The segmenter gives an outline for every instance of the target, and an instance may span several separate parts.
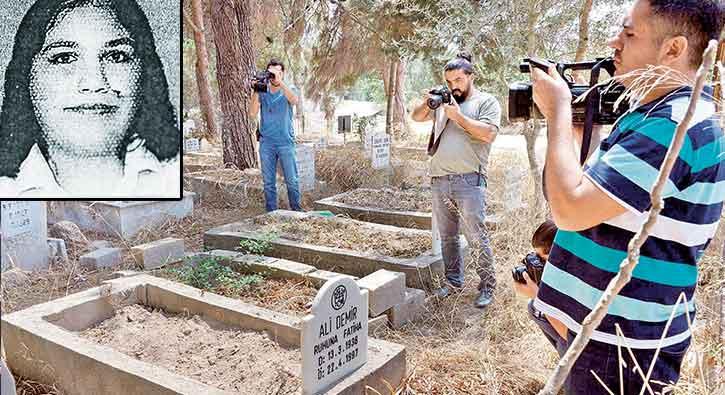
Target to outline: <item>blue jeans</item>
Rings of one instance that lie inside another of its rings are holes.
[[[484,223],[485,217],[485,178],[476,173],[467,173],[437,177],[433,177],[431,181],[433,205],[433,214],[436,218],[438,230],[441,238],[441,246],[447,280],[453,287],[462,287],[464,280],[464,267],[458,234],[461,226],[475,260],[476,270],[480,278],[478,290],[493,292],[496,285],[494,266],[494,260]]]
[[[277,210],[277,204],[276,175],[277,159],[280,161],[284,176],[290,207],[292,210],[301,211],[298,175],[295,154],[295,146],[292,144],[285,144],[281,145],[262,141],[259,146],[260,154],[261,169],[264,183],[265,203],[265,208],[267,212]]]
[[[619,359],[617,346],[590,340],[577,360],[571,370],[564,385],[566,395],[584,394],[589,395],[605,395],[609,393],[596,379],[590,371],[594,371],[612,392],[616,394],[620,394]],[[690,343],[690,339],[680,343],[661,349],[648,382],[654,393],[661,393],[665,386],[657,383],[676,383],[679,378],[681,363]],[[530,315],[541,329],[549,341],[556,349],[560,356],[564,354],[577,335],[570,330],[567,331],[567,340],[562,339],[542,314],[532,306],[534,302],[530,302],[528,307]],[[626,348],[622,346],[621,350],[623,363],[621,384],[624,390],[623,394],[638,394],[643,385],[643,381],[640,373],[634,370],[635,364]],[[652,363],[655,349],[633,349],[632,353],[643,372],[642,376],[646,375]]]

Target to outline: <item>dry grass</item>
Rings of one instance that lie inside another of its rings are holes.
[[[375,336],[406,345],[409,377],[399,389],[402,394],[535,394],[552,371],[558,358],[555,352],[526,313],[526,301],[514,295],[511,285],[510,269],[530,248],[530,236],[538,224],[533,218],[538,214],[533,207],[533,181],[528,175],[524,180],[526,208],[504,216],[496,231],[490,235],[495,258],[498,283],[494,304],[484,311],[474,308],[471,303],[476,294],[477,277],[471,259],[467,260],[465,289],[462,293],[445,300],[427,303],[425,315],[397,330],[386,328],[378,331]],[[698,303],[697,323],[694,332],[695,344],[683,365],[681,378],[676,387],[677,392],[700,395],[717,393],[715,388],[725,388],[725,377],[714,377],[715,385],[703,387],[694,363],[695,351],[703,355],[707,371],[715,365],[725,366],[723,345],[719,341],[719,313],[711,302],[725,284],[721,251],[725,236],[725,225],[721,225],[700,264],[700,279],[696,296]],[[66,268],[57,268],[46,272],[32,273],[30,286],[19,289],[3,290],[2,312],[10,312],[97,285],[99,281],[84,273],[86,281],[75,280]],[[152,232],[144,232],[127,244],[132,245],[169,236],[184,237],[187,250],[201,250],[203,231],[215,226],[259,215],[262,210],[215,209],[205,205],[195,208],[193,217],[179,221],[171,221]],[[275,310],[299,316],[303,315],[306,302],[314,297],[314,289],[303,283],[267,280],[253,293],[244,296],[242,300]],[[528,167],[524,154],[496,152],[490,157],[488,203],[502,204],[505,174],[512,166]],[[336,160],[350,167],[345,174],[354,174],[357,169],[354,161],[341,160],[345,156],[337,156]],[[106,237],[118,247],[128,248],[118,237]],[[34,392],[21,392],[26,394],[55,393],[49,386]],[[380,236],[370,238],[379,244]],[[26,380],[28,388],[36,384]],[[339,242],[332,237],[330,242]]]
[[[409,211],[429,213],[432,211],[432,206],[431,193],[430,189],[420,188],[399,189],[397,188],[384,188],[380,189],[359,189],[351,191],[339,199],[339,202],[355,206],[398,211]]]
[[[276,234],[287,239],[300,241],[311,244],[347,249],[379,255],[401,258],[413,258],[421,255],[430,249],[431,243],[431,235],[412,230],[400,231],[384,231],[363,222],[344,218],[310,217],[292,220],[278,216],[263,216],[255,219],[254,223],[260,226],[255,230],[264,234]]]

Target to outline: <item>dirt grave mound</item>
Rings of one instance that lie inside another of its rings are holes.
[[[160,366],[176,373],[230,392],[256,394],[286,394],[299,392],[301,388],[301,357],[298,349],[282,347],[264,333],[243,330],[195,315],[191,316],[170,313],[136,304],[119,308],[114,316],[80,333],[81,337],[91,340],[145,362]]]

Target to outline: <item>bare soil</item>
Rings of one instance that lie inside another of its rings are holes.
[[[411,258],[419,256],[429,250],[432,242],[430,235],[403,229],[399,231],[383,231],[379,228],[362,222],[338,217],[309,217],[301,219],[282,218],[278,216],[263,215],[255,218],[254,223],[258,225],[257,231],[264,233],[275,234],[281,237],[306,243],[346,249],[399,258]]]
[[[301,387],[301,357],[298,348],[284,348],[268,337],[266,333],[242,330],[195,315],[191,316],[173,314],[139,305],[129,305],[118,310],[114,316],[87,330],[80,332],[80,336],[116,350],[142,361],[154,364],[220,389],[237,393],[264,394],[286,394],[297,393]]]

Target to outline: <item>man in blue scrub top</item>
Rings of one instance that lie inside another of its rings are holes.
[[[267,66],[267,70],[276,76],[269,83],[267,92],[253,92],[250,108],[250,115],[255,118],[257,113],[261,114],[259,131],[260,135],[259,151],[264,185],[266,212],[277,210],[276,171],[277,163],[279,159],[283,171],[291,210],[301,211],[298,173],[295,156],[294,132],[292,119],[293,115],[293,106],[298,103],[298,97],[283,81],[285,68],[282,62],[272,59]]]

